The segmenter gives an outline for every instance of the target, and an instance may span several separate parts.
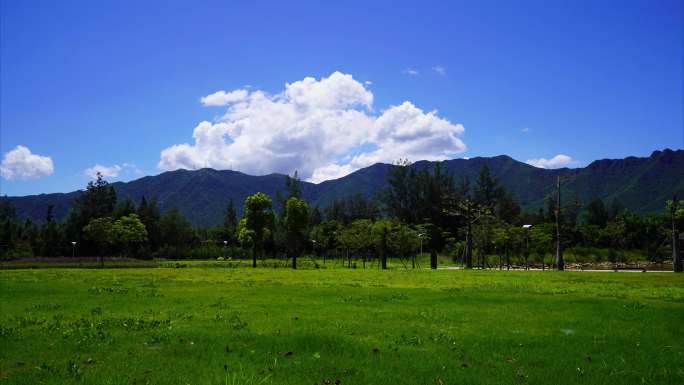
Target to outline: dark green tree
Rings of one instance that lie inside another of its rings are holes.
[[[293,196],[287,200],[285,209],[284,224],[286,240],[286,246],[287,252],[292,259],[292,268],[297,269],[297,256],[303,251],[306,246],[308,230],[309,210],[307,203],[303,200]]]
[[[587,224],[591,225],[595,225],[602,228],[606,226],[609,218],[609,214],[605,207],[603,200],[597,197],[591,200],[587,206],[586,216],[586,220]]]

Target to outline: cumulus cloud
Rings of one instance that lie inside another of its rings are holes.
[[[19,144],[17,147],[5,154],[0,165],[0,173],[3,178],[7,180],[22,179],[32,179],[52,175],[54,171],[53,161],[50,157],[33,154],[30,149]]]
[[[98,164],[84,170],[85,175],[91,178],[96,178],[98,173],[102,174],[103,177],[108,178],[115,178],[124,173],[130,174],[134,174],[138,175],[143,172],[134,164],[124,163],[121,165],[115,164],[111,166],[107,166]]]
[[[243,100],[247,97],[248,91],[243,89],[239,89],[231,92],[219,91],[207,96],[201,98],[201,103],[206,106],[223,106]],[[245,87],[249,89],[249,86]]]
[[[535,167],[548,169],[564,167],[577,164],[578,162],[567,155],[559,154],[550,159],[543,158],[531,159],[527,159],[526,163]]]
[[[442,160],[464,151],[466,147],[459,137],[465,129],[459,124],[453,124],[433,111],[426,112],[407,101],[375,114],[373,107],[373,94],[361,83],[353,79],[351,75],[336,72],[319,80],[309,77],[286,85],[282,93],[271,95],[258,90],[244,92],[244,97],[228,103],[225,115],[213,122],[205,121],[198,123],[193,132],[194,142],[174,145],[162,150],[158,167],[162,170],[210,168],[225,169],[229,168],[252,174],[291,173],[298,170],[302,178],[317,182],[340,177],[377,162],[390,163],[400,158],[415,160]],[[236,93],[220,91],[214,94],[226,95]]]
[[[432,67],[433,72],[439,75],[445,75],[446,73],[446,69],[442,66],[439,65]]]
[[[401,72],[404,74],[412,76],[416,76],[419,75],[419,71],[412,68],[408,68]]]

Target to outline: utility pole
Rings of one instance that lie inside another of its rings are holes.
[[[562,252],[563,253],[561,244],[560,231],[561,202],[561,180],[560,176],[557,176],[556,187],[556,204],[555,215],[556,237],[556,261],[557,269],[560,271],[564,270],[565,265]]]
[[[684,269],[681,256],[679,253],[679,247],[678,233],[676,223],[676,213],[678,206],[678,202],[676,194],[673,197],[671,211],[672,233],[672,247],[673,269],[674,272],[682,272]]]

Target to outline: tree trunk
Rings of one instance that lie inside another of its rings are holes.
[[[437,254],[435,250],[431,250],[431,269],[437,269],[438,262],[437,258]]]
[[[253,250],[252,267],[255,268],[257,267],[257,257],[256,247],[253,247]]]
[[[563,257],[560,233],[560,225],[561,203],[560,178],[558,175],[557,180],[557,191],[555,216],[556,232],[556,261],[557,269],[560,271],[564,270],[565,265]]]
[[[469,218],[468,221],[466,239],[466,253],[465,257],[466,267],[468,269],[472,269],[472,226]]]
[[[296,252],[294,255],[293,253],[292,260],[292,267],[293,269],[297,269],[297,257]]]

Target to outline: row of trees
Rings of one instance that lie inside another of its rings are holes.
[[[547,263],[545,256],[555,256],[550,265],[563,269],[563,249],[612,250],[609,259],[618,259],[620,251],[636,251],[653,261],[662,261],[670,255],[677,261],[678,230],[684,228],[684,206],[674,198],[663,213],[641,216],[627,210],[616,200],[607,205],[598,197],[583,205],[578,196],[561,201],[559,179],[556,192],[548,197],[545,207],[533,213],[523,213],[512,194],[483,166],[473,185],[465,178],[457,180],[438,165],[419,168],[406,161],[399,161],[389,174],[388,187],[380,196],[369,198],[359,194],[331,202],[324,210],[311,206],[302,198],[302,190],[297,176],[286,178],[286,192],[277,194],[275,204],[267,194],[257,193],[245,199],[242,218],[238,218],[235,203],[228,201],[222,226],[196,229],[175,209],[160,213],[156,200],[143,197],[137,204],[129,199],[118,201],[114,189],[99,175],[76,200],[66,220],[60,223],[54,219],[52,206],[47,207],[45,220],[40,226],[30,221],[19,222],[8,200],[0,200],[0,245],[4,256],[50,255],[67,255],[74,251],[70,242],[77,242],[80,255],[122,255],[152,257],[206,257],[227,254],[238,257],[250,255],[254,267],[260,258],[286,256],[296,269],[298,257],[311,253],[326,257],[333,255],[344,258],[350,267],[353,260],[372,261],[386,268],[388,258],[396,257],[405,263],[415,264],[415,254],[425,248],[430,254],[431,267],[436,267],[438,253],[463,262],[467,268],[491,265],[492,255],[509,265],[512,258],[527,263],[530,259]]]

